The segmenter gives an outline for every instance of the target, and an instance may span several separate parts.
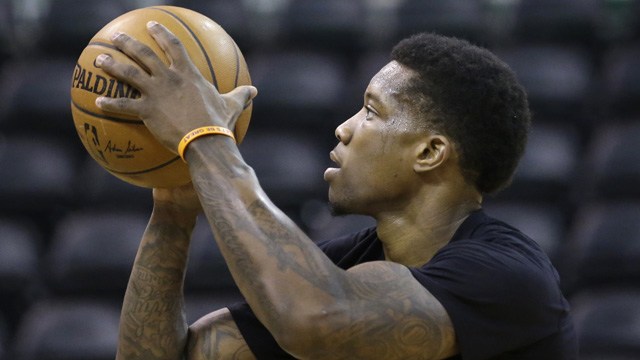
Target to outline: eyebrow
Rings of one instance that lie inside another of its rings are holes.
[[[382,104],[382,102],[377,94],[375,94],[367,90],[364,95],[365,99],[368,99],[373,101],[379,104]]]

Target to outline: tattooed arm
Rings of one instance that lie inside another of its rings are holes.
[[[250,360],[255,358],[242,336],[231,315],[228,309],[224,308],[209,314],[205,316],[190,326],[189,332],[188,351],[188,359],[194,360],[230,359],[237,360]]]
[[[138,250],[122,307],[117,359],[182,359],[186,356],[190,359],[252,359],[252,355],[226,309],[222,309],[203,318],[187,329],[183,305],[183,283],[191,232],[200,208],[196,195],[189,186],[172,190],[154,189],[154,209]]]
[[[404,266],[387,262],[366,263],[344,272],[335,266],[296,225],[271,203],[260,187],[252,169],[245,164],[231,140],[218,136],[199,139],[191,144],[187,156],[195,187],[219,245],[235,280],[255,313],[284,349],[300,358],[352,359],[356,358],[381,359],[437,359],[449,357],[457,352],[452,324],[441,304],[417,282]]]

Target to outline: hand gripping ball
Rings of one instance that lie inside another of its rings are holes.
[[[238,86],[252,84],[244,57],[234,41],[217,23],[203,15],[188,9],[171,6],[155,6],[134,10],[119,16],[104,27],[93,37],[81,54],[75,66],[71,86],[71,104],[73,119],[77,132],[84,146],[93,159],[114,176],[134,185],[151,188],[156,187],[166,188],[180,186],[191,181],[187,166],[174,152],[167,149],[155,139],[139,118],[104,112],[94,104],[98,96],[135,98],[141,95],[135,88],[112,77],[95,66],[95,58],[102,53],[107,53],[116,59],[130,59],[111,44],[110,37],[117,31],[125,32],[147,45],[168,65],[168,60],[161,49],[147,31],[146,23],[154,20],[164,25],[183,42],[188,54],[204,77],[222,93],[228,92]],[[242,141],[248,129],[252,108],[250,104],[239,117],[234,132],[238,144]]]

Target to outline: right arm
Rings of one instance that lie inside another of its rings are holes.
[[[121,312],[117,360],[138,359],[252,359],[253,356],[227,309],[222,309],[205,316],[188,328],[184,311],[183,288],[190,238],[200,208],[199,203],[190,185],[181,188],[170,190],[154,190],[154,208],[148,225],[144,233],[136,256],[126,292]]]
[[[187,329],[182,292],[190,239],[198,211],[186,212],[171,199],[170,192],[166,190],[154,190],[154,206],[152,214],[139,246],[125,295],[121,312],[117,355],[116,360],[139,359],[181,359],[187,340]]]

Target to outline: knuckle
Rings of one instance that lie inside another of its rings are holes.
[[[140,75],[140,71],[138,68],[131,66],[127,66],[123,71],[123,75],[127,78],[138,78]]]
[[[176,37],[172,35],[168,37],[168,41],[171,45],[180,47],[182,46],[182,42]]]
[[[129,105],[130,101],[128,99],[124,98],[115,98],[113,102],[112,103],[114,108],[118,109],[119,110],[125,110],[129,108]]]
[[[113,36],[112,41],[118,48],[123,49],[131,49],[134,45],[135,43],[132,38],[127,35],[123,33],[119,33],[114,37]]]
[[[155,57],[156,55],[156,54],[150,47],[143,45],[141,45],[139,51],[142,57]]]

